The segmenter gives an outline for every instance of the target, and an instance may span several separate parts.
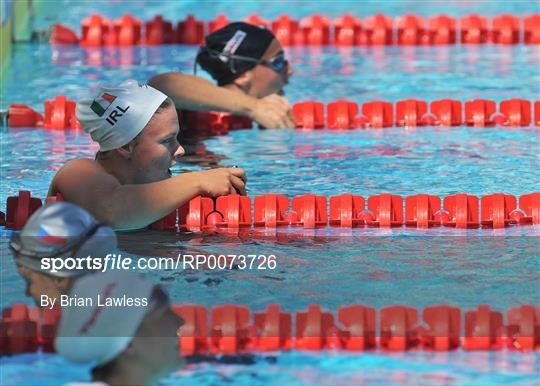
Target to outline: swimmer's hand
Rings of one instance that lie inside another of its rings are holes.
[[[231,167],[229,168],[219,168],[194,173],[199,181],[199,190],[201,195],[209,197],[216,197],[231,194],[235,194],[246,195],[246,188],[247,178],[245,172],[242,168]]]
[[[256,100],[254,107],[249,117],[265,128],[294,128],[295,124],[291,106],[287,99],[276,94],[272,94],[263,98]]]

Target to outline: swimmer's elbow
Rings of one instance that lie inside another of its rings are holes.
[[[157,75],[153,77],[148,81],[148,85],[161,91],[167,94],[169,90],[185,77],[185,75],[177,72],[170,72],[166,73],[162,73]]]

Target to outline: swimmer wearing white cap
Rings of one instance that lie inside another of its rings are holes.
[[[140,275],[129,272],[113,271],[83,277],[77,281],[70,292],[70,296],[93,300],[92,305],[82,306],[71,305],[62,308],[62,316],[55,342],[56,352],[69,361],[93,364],[91,385],[154,385],[163,377],[182,366],[183,361],[179,353],[178,330],[184,321],[171,310],[168,297],[159,286],[155,285]],[[106,299],[132,299],[136,305],[99,306],[98,296],[102,302]],[[70,386],[82,385],[86,383],[71,383]]]
[[[177,141],[179,126],[176,110],[171,100],[166,95],[151,87],[131,80],[115,86],[102,87],[88,99],[77,103],[76,114],[84,129],[100,147],[95,160],[79,159],[69,161],[53,178],[48,195],[54,196],[60,193],[66,201],[75,203],[89,211],[99,221],[121,230],[142,228],[162,218],[198,195],[213,197],[236,193],[245,195],[246,173],[240,168],[221,168],[198,172],[193,172],[171,177],[169,169],[185,151]]]
[[[13,235],[10,242],[10,247],[19,272],[26,282],[26,295],[33,298],[37,305],[41,306],[58,304],[58,299],[69,291],[76,279],[94,271],[86,265],[82,265],[77,269],[68,269],[62,264],[57,264],[54,268],[50,261],[55,260],[59,263],[63,263],[66,259],[103,257],[117,249],[117,239],[113,230],[109,227],[96,221],[87,211],[73,204],[62,202],[57,202],[43,206],[32,215],[20,233]]]

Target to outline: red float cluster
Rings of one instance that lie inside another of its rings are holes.
[[[41,348],[45,352],[54,352],[54,339],[59,321],[61,316],[61,312],[59,308],[47,309],[46,308],[40,309],[26,306],[25,304],[16,304],[11,307],[3,309],[0,324],[0,355],[9,355],[34,352]]]
[[[532,125],[540,126],[540,100],[533,102],[523,99],[515,98],[501,101],[497,111],[497,104],[494,100],[477,99],[464,102],[448,99],[430,101],[428,110],[428,102],[414,99],[401,100],[394,103],[385,101],[368,101],[359,106],[356,102],[341,100],[328,103],[325,111],[324,103],[311,101],[297,102],[292,106],[297,129],[320,129],[324,128],[342,130],[361,128],[381,128],[397,126],[413,127],[430,125],[445,126],[457,126],[464,125],[476,127],[482,127],[498,125],[512,127],[520,127]],[[8,112],[8,127],[43,127],[53,129],[80,129],[81,125],[75,115],[75,102],[68,99],[62,94],[45,102],[45,113],[41,115],[26,105],[20,104],[10,104]],[[215,134],[226,134],[231,130],[253,128],[253,122],[247,117],[236,116],[222,112],[207,112],[181,111],[180,116],[185,127],[201,132],[207,132]]]
[[[348,46],[373,45],[446,45],[459,43],[466,44],[483,44],[487,43],[504,44],[540,44],[540,14],[526,15],[523,19],[509,14],[499,15],[491,19],[475,14],[468,15],[458,18],[446,15],[438,15],[427,18],[409,14],[394,19],[381,14],[367,17],[362,20],[350,14],[346,14],[332,21],[327,17],[317,14],[298,20],[291,19],[288,15],[282,15],[274,21],[265,20],[256,15],[252,15],[245,19],[246,22],[271,29],[282,44],[298,46],[307,45],[317,46],[326,45]],[[75,44],[79,43],[83,46],[127,46],[143,44],[150,45],[172,44],[176,43],[194,45],[203,43],[205,35],[225,26],[231,22],[225,15],[220,15],[214,20],[207,22],[197,19],[191,14],[175,25],[159,16],[145,23],[127,14],[118,19],[112,20],[96,13],[81,21],[81,37],[68,27],[58,24],[53,25],[51,40],[52,44]]]
[[[228,134],[229,131],[243,129],[249,129],[253,128],[253,122],[247,117],[239,116],[235,116],[230,113],[224,112],[203,112],[183,110],[179,112],[179,116],[182,121],[182,127],[187,130],[215,135],[223,135]]]
[[[395,102],[395,108],[393,102],[381,101],[368,101],[363,103],[360,109],[356,102],[341,100],[328,103],[326,107],[326,120],[323,102],[306,101],[293,104],[293,111],[296,122],[296,128],[303,129],[320,129],[324,128],[345,130],[359,128],[380,128],[398,126],[412,127],[429,125],[446,126],[459,126],[464,125],[478,127],[498,125],[513,127],[529,126],[532,122],[535,126],[540,126],[540,100],[534,102],[534,107],[530,101],[516,98],[502,101],[497,111],[497,103],[492,100],[477,99],[464,102],[448,99],[436,100],[429,103],[423,100],[409,99]],[[534,108],[534,119],[532,112]]]
[[[381,194],[368,197],[367,201],[360,195],[345,194],[329,197],[329,208],[326,196],[308,194],[293,197],[290,203],[288,197],[277,194],[267,194],[255,197],[253,201],[253,211],[250,197],[237,195],[222,196],[215,199],[200,196],[192,199],[189,203],[150,225],[150,229],[175,231],[181,229],[195,231],[227,229],[232,230],[258,228],[272,229],[291,226],[312,229],[328,226],[332,227],[351,228],[360,226],[379,227],[399,227],[403,226],[421,228],[440,226],[460,228],[502,228],[514,225],[540,225],[540,192],[520,195],[519,202],[515,196],[499,193],[479,197],[467,194],[458,194],[447,196],[442,199],[435,195],[420,194],[406,197],[390,194]],[[43,204],[39,198],[31,197],[30,191],[20,191],[18,196],[7,197],[5,220],[6,229],[20,230],[33,213]],[[60,196],[48,197],[46,202],[60,201],[64,199]]]
[[[40,114],[28,106],[21,104],[10,104],[8,112],[8,127],[43,127],[49,129],[58,129],[62,130],[69,129],[81,129],[82,127],[75,114],[76,102],[68,99],[62,94],[44,102],[44,115]]]
[[[360,305],[351,305],[338,308],[336,317],[316,304],[309,305],[307,309],[293,314],[283,311],[278,304],[271,304],[263,312],[255,312],[251,318],[249,307],[227,304],[214,307],[210,310],[200,305],[173,305],[171,309],[185,321],[179,331],[180,355],[232,355],[253,352],[300,350],[331,350],[362,351],[380,349],[384,351],[405,351],[409,350],[448,351],[461,347],[465,350],[498,350],[505,348],[515,351],[527,351],[540,349],[540,309],[532,305],[523,305],[508,309],[505,325],[503,314],[487,305],[480,305],[475,309],[466,311],[463,315],[459,308],[446,305],[437,305],[424,308],[420,316],[416,308],[400,305],[381,308],[377,325],[376,308]],[[53,344],[56,328],[60,319],[60,312],[58,308],[52,310],[32,308],[22,304],[17,304],[12,307],[4,309],[0,326],[0,355],[7,355],[34,352],[41,348],[47,352],[54,352]]]

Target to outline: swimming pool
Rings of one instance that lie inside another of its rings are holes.
[[[175,303],[195,303],[207,306],[231,302],[260,310],[270,303],[279,303],[288,311],[304,310],[309,303],[318,303],[330,311],[354,302],[378,307],[402,303],[417,307],[445,303],[468,309],[485,302],[500,310],[522,303],[539,304],[538,271],[539,231],[534,227],[514,227],[500,230],[414,229],[328,229],[304,232],[299,238],[273,235],[245,239],[213,235],[136,232],[121,235],[121,246],[135,254],[168,256],[183,252],[276,254],[279,268],[273,272],[195,271],[148,273],[167,287]],[[538,190],[539,132],[536,128],[445,128],[423,127],[348,131],[240,130],[204,141],[205,158],[176,166],[174,172],[199,169],[208,163],[243,166],[248,172],[250,197],[266,193],[331,195],[352,192],[366,196],[386,192],[403,195],[427,193],[441,196],[461,192],[479,195],[500,192],[518,195]],[[509,98],[538,99],[540,52],[539,46],[484,46],[470,47],[291,48],[287,50],[296,72],[286,92],[292,102],[307,100],[329,101],[346,98],[357,102],[380,99],[394,101],[411,97],[429,100],[448,97],[459,99],[484,98],[498,101]],[[324,352],[313,354],[294,352],[249,360],[247,364],[194,364],[167,379],[166,384],[323,384],[366,383],[485,384],[504,383],[537,384],[540,357],[537,353],[485,352],[459,352],[449,353],[410,352],[401,354]],[[2,98],[9,103],[26,103],[40,111],[42,100],[61,93],[77,101],[89,83],[114,81],[131,77],[142,81],[159,72],[174,70],[190,71],[196,47],[133,47],[114,52],[104,49],[86,50],[76,47],[17,45]],[[183,3],[180,9],[172,2],[150,5],[136,2],[129,9],[144,21],[159,13],[179,21],[188,10],[204,20],[220,12],[239,19],[253,12],[272,19],[285,10],[295,18],[318,12],[335,17],[348,10],[362,17],[377,12],[395,16],[411,12],[425,16],[443,12],[457,16],[477,11],[488,16],[507,12],[520,15],[539,11],[533,3],[465,2],[455,4],[406,2],[367,3],[356,11],[350,3],[319,3],[295,9],[277,1],[267,5],[246,2],[240,10],[224,3]],[[95,149],[86,136],[35,129],[4,129],[0,134],[3,185],[0,201],[24,188],[43,198],[54,172],[70,158],[92,157]],[[2,359],[2,382],[15,385],[56,384],[75,379],[87,379],[88,368],[69,364],[54,355],[32,354]],[[124,3],[77,4],[60,20],[53,2],[47,2],[45,12],[35,20],[39,28],[59,20],[75,28],[82,18],[95,10],[116,18],[126,12]],[[2,274],[1,307],[24,301],[24,287],[10,258],[7,243],[10,231],[1,230]]]

